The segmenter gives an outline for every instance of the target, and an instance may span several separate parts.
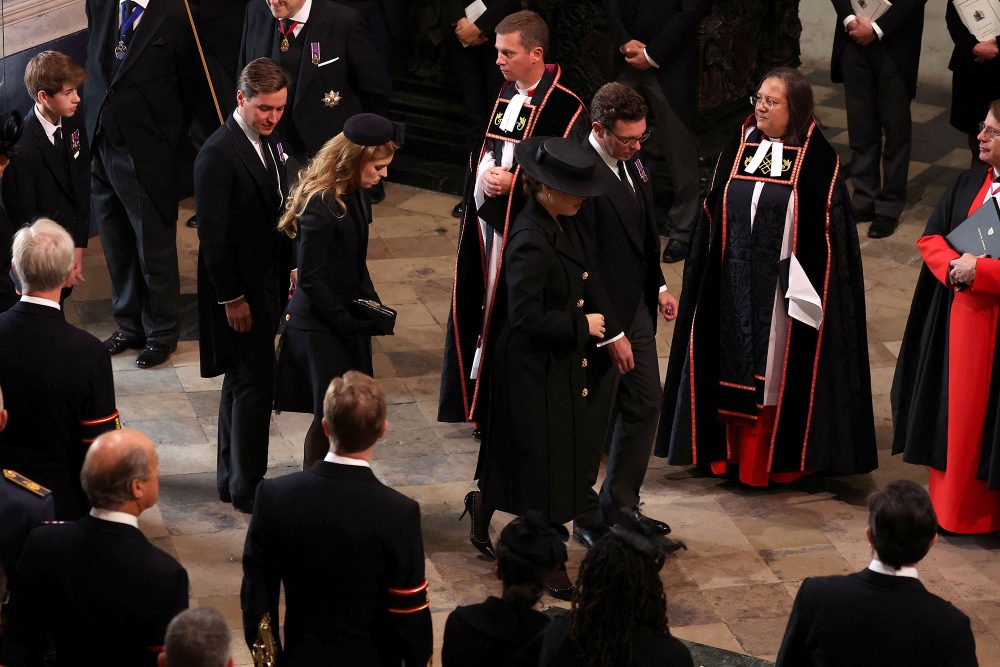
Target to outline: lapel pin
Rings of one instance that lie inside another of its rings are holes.
[[[311,48],[311,60],[314,65],[318,65],[321,61],[320,50],[320,42],[311,42],[310,46]]]
[[[325,94],[324,93],[322,100],[325,106],[332,108],[338,106],[342,100],[342,96],[340,92],[332,90]]]
[[[74,159],[78,158],[80,154],[81,148],[81,139],[80,130],[78,129],[71,133],[71,144],[70,142],[71,149]]]
[[[648,182],[649,178],[647,173],[640,159],[636,158],[635,165],[643,182]]]

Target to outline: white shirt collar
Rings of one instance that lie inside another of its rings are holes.
[[[34,112],[48,138],[51,143],[54,143],[54,134],[61,126],[61,117],[59,123],[54,125],[47,120],[38,108],[38,103],[34,107]]]
[[[918,579],[918,572],[915,567],[905,566],[899,569],[896,569],[881,562],[878,558],[874,558],[869,565],[868,569],[874,572],[890,576],[900,576]]]
[[[305,2],[300,10],[293,16],[289,17],[289,20],[293,21],[299,24],[304,24],[308,21],[311,10],[312,0],[305,0]]]
[[[61,310],[61,306],[58,302],[48,299],[26,295],[21,295],[20,301],[53,308],[57,310]]]
[[[92,508],[90,512],[91,516],[97,519],[124,524],[132,526],[138,530],[138,517],[128,513],[98,508]]]
[[[136,4],[142,7],[144,11],[148,8],[149,0],[133,0]],[[126,1],[124,0],[119,0],[119,5]]]
[[[239,112],[238,106],[233,113],[234,118],[247,137],[252,143],[256,144],[261,141],[259,133],[257,132],[247,124],[245,120]]]
[[[542,76],[532,85],[525,89],[518,88],[515,82],[515,87],[518,93],[528,97],[532,97],[528,93],[529,90],[533,92],[536,91],[541,82],[544,77],[544,70]]]
[[[594,132],[592,131],[588,138],[590,144],[610,169],[618,176],[618,160],[608,154],[600,143]]]
[[[341,456],[332,451],[329,451],[324,459],[327,462],[345,465],[370,468],[371,467],[369,462],[364,460],[348,457]]]

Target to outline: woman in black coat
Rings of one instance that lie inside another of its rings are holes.
[[[488,410],[479,464],[481,496],[477,491],[466,496],[466,505],[473,515],[472,543],[485,554],[493,556],[488,534],[489,519],[495,509],[519,515],[533,509],[552,522],[564,523],[574,519],[578,502],[592,483],[594,457],[590,450],[600,445],[589,425],[586,346],[590,337],[604,336],[604,316],[587,312],[586,284],[589,276],[582,249],[564,229],[568,217],[577,214],[584,198],[604,193],[608,182],[595,170],[596,154],[578,143],[560,138],[535,137],[520,143],[514,152],[524,175],[527,204],[511,226],[504,251],[506,316],[495,343]],[[556,588],[566,595],[572,588],[564,572]]]
[[[385,177],[396,148],[391,121],[373,114],[359,114],[347,120],[343,132],[327,142],[305,168],[292,191],[278,228],[298,241],[294,293],[283,317],[284,331],[279,349],[275,399],[275,410],[311,413],[315,416],[305,438],[303,464],[305,469],[324,457],[330,446],[322,427],[323,399],[330,381],[351,369],[372,375],[371,336],[379,330],[375,321],[363,317],[351,304],[356,298],[379,301],[366,265],[371,206],[367,190]]]
[[[565,543],[569,534],[563,525],[546,523],[537,512],[529,512],[526,517],[515,519],[502,530],[497,548],[496,577],[502,581],[503,589],[501,597],[490,597],[482,603],[457,607],[448,617],[445,628],[441,659],[445,667],[476,665],[483,667],[496,666],[537,665],[541,634],[551,619],[536,608],[543,592],[544,582],[548,573],[562,566],[567,558]]]

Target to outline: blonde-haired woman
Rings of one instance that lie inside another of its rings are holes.
[[[371,334],[376,330],[372,321],[355,318],[348,307],[357,298],[379,301],[366,265],[371,206],[367,190],[384,178],[396,148],[391,121],[373,114],[359,114],[347,120],[343,132],[327,142],[313,157],[290,194],[278,229],[297,240],[297,285],[284,316],[284,332],[278,357],[275,410],[311,413],[315,416],[305,438],[303,464],[306,468],[325,457],[330,445],[322,425],[324,395],[331,380],[352,369],[372,375]]]

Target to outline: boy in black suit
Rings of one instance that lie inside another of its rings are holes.
[[[83,251],[87,247],[90,227],[90,159],[88,143],[82,121],[75,115],[80,99],[78,89],[86,79],[86,72],[67,55],[56,51],[43,51],[32,58],[25,68],[24,81],[27,91],[36,103],[26,114],[22,137],[19,143],[16,157],[5,172],[2,184],[3,203],[15,228],[28,224],[41,217],[46,217],[57,222],[71,234],[75,245],[73,269],[68,283],[71,287],[83,281],[82,264]],[[70,290],[65,290],[63,298],[67,297]]]
[[[855,667],[901,665],[910,667],[977,666],[975,643],[969,618],[950,603],[927,591],[918,579],[915,564],[923,559],[937,538],[937,518],[927,492],[910,480],[897,480],[870,496],[868,538],[875,556],[866,569],[853,575],[809,578],[803,581],[797,594],[777,660],[777,667],[807,667],[811,665],[851,665]]]
[[[280,584],[285,588],[284,647],[278,658],[281,665],[426,665],[432,655],[432,635],[418,503],[379,482],[369,466],[375,445],[387,428],[385,396],[373,379],[362,373],[351,371],[331,382],[324,399],[323,428],[330,440],[330,453],[307,470],[264,481],[259,485],[243,554],[244,575],[241,596],[246,641],[252,646],[263,614],[270,612],[272,627],[277,627]]]

